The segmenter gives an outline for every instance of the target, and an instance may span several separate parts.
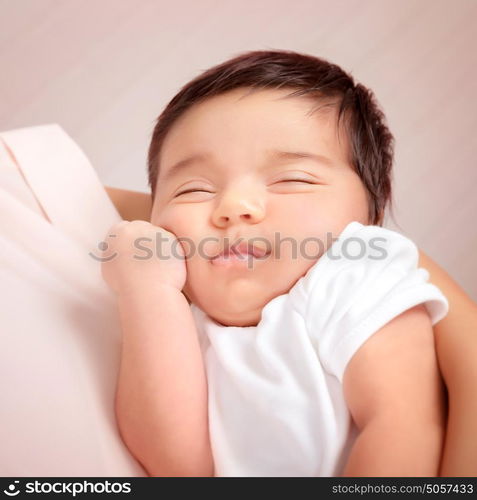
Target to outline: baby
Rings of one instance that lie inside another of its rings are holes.
[[[372,93],[335,65],[312,56],[279,50],[247,52],[206,71],[181,89],[158,118],[149,149],[149,178],[153,200],[151,221],[121,221],[107,233],[109,259],[102,262],[103,277],[116,294],[123,333],[122,354],[115,408],[120,432],[130,450],[152,476],[438,476],[445,429],[445,396],[436,358],[432,326],[447,314],[449,304],[438,288],[428,282],[428,271],[417,267],[418,251],[412,240],[381,226],[391,196],[392,137]]]

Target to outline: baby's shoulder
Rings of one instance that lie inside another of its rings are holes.
[[[377,275],[385,270],[388,272],[394,270],[400,274],[404,274],[417,269],[419,256],[418,248],[411,239],[396,231],[379,226],[366,225],[356,222],[352,222],[344,229],[340,235],[317,262],[311,267],[305,276],[303,286],[310,288],[319,282],[321,289],[328,281],[337,283],[337,276],[341,277],[339,283],[344,287],[348,288],[355,282],[361,281],[366,275],[373,274]]]
[[[411,281],[421,281],[428,278],[427,271],[418,268],[418,249],[410,239],[398,232],[378,226],[367,226],[357,222],[353,222],[344,229],[340,235],[322,256],[293,287],[289,295],[296,309],[307,315],[310,308],[319,308],[324,314],[328,310],[336,310],[357,301],[361,295],[372,297],[384,296],[395,283],[402,283],[403,287]]]
[[[373,225],[366,225],[356,222],[352,222],[343,230],[338,239],[328,250],[328,257],[333,257],[335,249],[338,257],[344,258],[354,262],[372,262],[386,259],[389,257],[405,256],[409,257],[418,256],[418,251],[417,246],[411,239],[399,232],[379,226]]]

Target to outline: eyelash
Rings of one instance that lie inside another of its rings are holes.
[[[291,182],[298,182],[308,184],[316,184],[316,183],[311,181],[292,179],[288,179],[290,180],[285,180],[279,181],[276,183]],[[190,190],[185,190],[176,194],[175,196],[177,196],[188,193],[193,192],[211,192],[201,189],[188,189]]]

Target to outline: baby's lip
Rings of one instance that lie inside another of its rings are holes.
[[[218,254],[210,259],[213,260],[221,256],[236,255],[251,255],[256,258],[261,258],[271,253],[263,248],[255,244],[244,242],[238,244],[234,244],[230,247],[223,250]]]

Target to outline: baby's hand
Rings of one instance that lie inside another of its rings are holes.
[[[101,269],[103,278],[114,292],[118,294],[128,291],[166,285],[176,288],[181,292],[186,280],[186,267],[183,247],[174,234],[160,227],[145,221],[137,220],[133,221],[121,221],[110,228],[105,239],[107,246],[103,253]]]

